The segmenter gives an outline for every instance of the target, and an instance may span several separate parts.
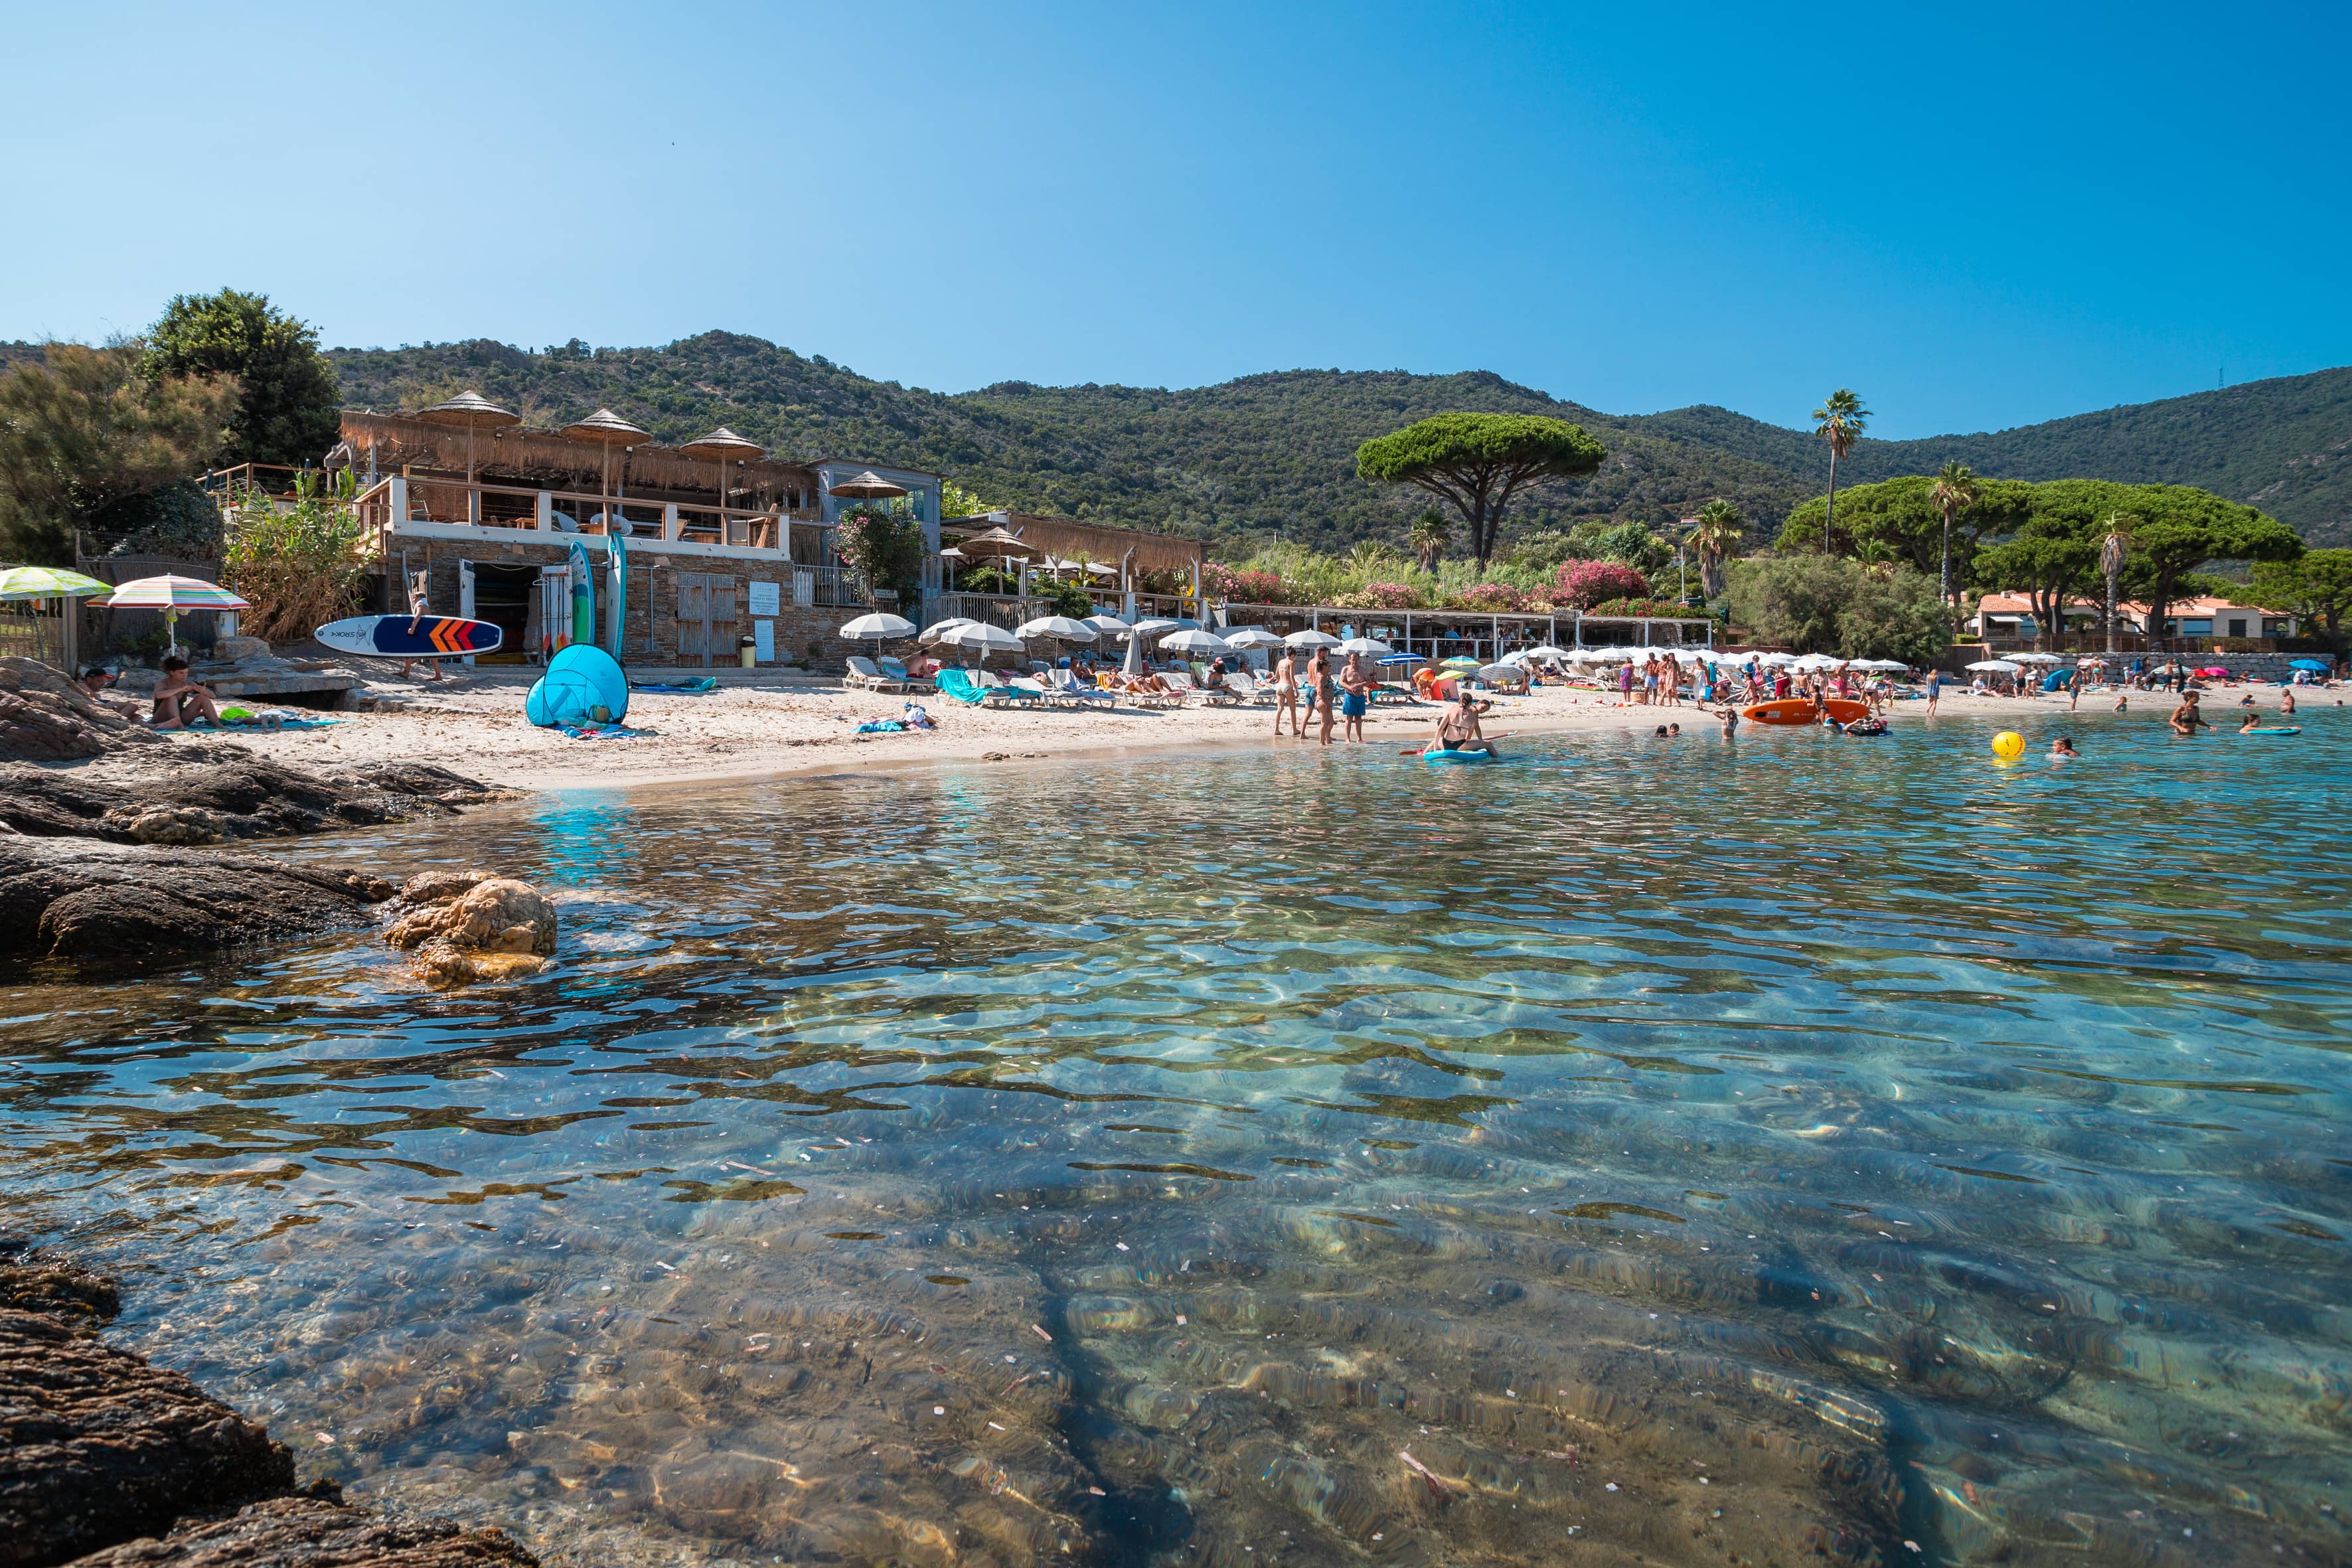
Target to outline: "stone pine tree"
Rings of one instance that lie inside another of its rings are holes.
[[[1855,393],[1842,387],[1832,393],[1813,414],[1816,434],[1828,441],[1831,456],[1827,508],[1822,545],[1824,553],[1833,553],[1834,506],[1837,466],[1862,434],[1870,414]]]
[[[1483,572],[1492,555],[1509,501],[1520,490],[1541,480],[1578,478],[1592,474],[1608,454],[1603,447],[1577,425],[1544,416],[1461,412],[1436,415],[1396,432],[1363,443],[1357,451],[1358,474],[1377,482],[1408,484],[1429,492],[1453,506],[1466,526],[1469,551]]]

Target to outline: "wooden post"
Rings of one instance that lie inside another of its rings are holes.
[[[682,536],[682,524],[678,506],[677,502],[668,502],[664,505],[661,537],[666,541],[677,541]]]

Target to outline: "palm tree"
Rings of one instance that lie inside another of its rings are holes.
[[[1433,507],[1423,510],[1412,522],[1409,536],[1411,545],[1419,557],[1423,571],[1433,572],[1450,541],[1450,530],[1444,513]]]
[[[1816,423],[1815,434],[1828,438],[1831,454],[1828,500],[1824,524],[1823,552],[1832,552],[1836,466],[1863,433],[1869,413],[1854,392],[1842,387],[1830,395],[1812,416]]]
[[[1930,500],[1940,509],[1943,520],[1940,588],[1942,597],[1948,604],[1952,601],[1951,534],[1958,513],[1973,506],[1980,496],[1977,477],[1966,464],[1954,460],[1944,463],[1930,490]]]
[[[1736,503],[1720,498],[1712,500],[1700,508],[1685,535],[1685,542],[1698,557],[1704,595],[1712,599],[1722,593],[1722,563],[1740,540],[1746,520]]]

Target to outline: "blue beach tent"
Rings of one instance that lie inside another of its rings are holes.
[[[610,654],[591,643],[574,643],[554,655],[541,679],[532,686],[526,700],[526,716],[532,724],[541,727],[622,721],[627,710],[628,684],[622,667]]]

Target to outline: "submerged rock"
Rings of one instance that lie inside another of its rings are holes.
[[[0,956],[63,958],[101,962],[231,947],[359,925],[369,908],[394,896],[393,884],[364,873],[294,864],[258,855],[122,846],[85,838],[65,839],[0,836],[0,905],[9,915],[0,921]]]
[[[261,1426],[204,1393],[188,1379],[101,1342],[96,1326],[117,1309],[115,1282],[68,1266],[0,1262],[0,1568],[47,1568],[60,1563],[225,1568],[471,1568],[499,1563],[536,1568],[536,1558],[502,1532],[415,1516],[389,1517],[341,1503],[331,1482],[296,1496],[293,1455]]]
[[[139,1539],[80,1558],[73,1568],[472,1568],[477,1565],[510,1564],[534,1568],[538,1560],[500,1530],[467,1528],[446,1520],[418,1516],[391,1517],[319,1497],[289,1497],[252,1504],[229,1516],[184,1523],[161,1539]]]
[[[112,1301],[112,1284],[73,1271],[43,1268],[33,1289],[17,1286],[18,1268],[0,1268],[0,1563],[20,1568],[58,1563],[138,1534],[162,1531],[186,1512],[244,1503],[292,1490],[295,1471],[290,1452],[259,1426],[206,1395],[184,1375],[150,1366],[142,1357],[106,1346],[95,1336],[96,1301]]]
[[[394,948],[416,951],[413,969],[429,986],[440,989],[536,972],[555,951],[559,923],[553,905],[527,883],[487,872],[429,871],[412,878],[400,889],[401,906],[407,910],[387,931],[386,939]]]

